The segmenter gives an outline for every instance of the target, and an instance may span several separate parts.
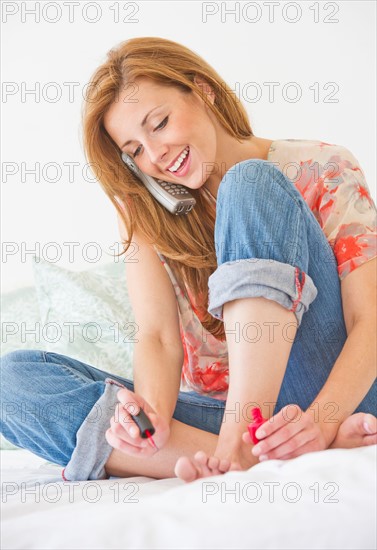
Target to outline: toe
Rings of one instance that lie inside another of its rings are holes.
[[[365,433],[369,435],[377,433],[377,418],[371,414],[367,413],[364,415],[363,422],[363,428]]]
[[[239,463],[235,462],[231,462],[229,469],[229,471],[235,471],[242,470],[241,465]]]
[[[200,477],[200,473],[192,461],[187,457],[180,457],[177,461],[175,467],[174,472],[177,477],[186,482],[191,482],[195,480]]]
[[[210,456],[208,460],[208,467],[212,470],[216,470],[218,471],[220,461],[219,458],[218,458],[214,456]]]
[[[253,443],[250,436],[249,432],[244,432],[241,437],[243,442],[247,444],[251,444]]]
[[[221,459],[219,465],[219,470],[223,473],[227,472],[229,469],[231,464],[230,460],[226,459]]]
[[[204,466],[207,466],[208,462],[208,455],[203,451],[197,451],[194,456],[194,459],[199,463]]]
[[[197,451],[194,456],[194,460],[201,471],[200,477],[207,477],[213,475],[211,468],[208,465],[209,456],[203,451]]]
[[[363,440],[363,444],[366,446],[374,445],[377,444],[377,435],[375,434],[373,435],[369,435],[364,437]]]
[[[212,471],[208,464],[209,458],[209,456],[203,451],[198,451],[194,456],[194,458],[201,470],[201,475],[202,477],[206,477],[212,475]]]

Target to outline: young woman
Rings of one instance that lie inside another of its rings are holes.
[[[94,72],[84,110],[84,144],[87,158],[98,171],[96,176],[118,213],[120,233],[126,246],[134,252],[126,263],[127,285],[138,328],[134,359],[134,381],[112,375],[63,355],[40,351],[17,351],[2,357],[2,394],[4,402],[44,406],[53,402],[60,405],[60,420],[53,425],[37,414],[35,422],[21,421],[21,413],[8,414],[1,424],[2,434],[13,443],[64,466],[64,480],[102,479],[111,476],[145,475],[157,478],[177,476],[186,481],[252,466],[261,460],[290,458],[331,447],[352,447],[377,443],[375,360],[376,304],[376,210],[359,164],[346,148],[319,141],[263,139],[253,135],[245,110],[230,88],[204,60],[182,45],[161,38],[145,37],[128,40],[109,52],[106,62]],[[127,152],[142,171],[155,178],[185,186],[196,199],[195,208],[187,215],[174,216],[158,203],[121,160],[121,152]],[[267,421],[257,433],[261,442],[253,446],[247,431],[251,406],[259,406]],[[143,439],[132,417],[142,407],[155,426],[154,443]],[[297,176],[288,178],[288,168],[294,167]],[[30,371],[26,389],[22,382]]]

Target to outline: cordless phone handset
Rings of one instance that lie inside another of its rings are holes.
[[[191,211],[196,203],[195,199],[187,190],[184,186],[157,179],[143,173],[137,166],[129,155],[123,152],[122,155],[122,160],[127,166],[141,181],[160,204],[173,214],[178,215],[186,214]]]

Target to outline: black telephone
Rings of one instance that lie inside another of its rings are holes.
[[[196,203],[195,198],[189,193],[185,187],[180,184],[176,184],[157,179],[143,173],[133,161],[133,159],[128,154],[123,152],[122,155],[122,160],[126,165],[141,181],[160,204],[173,214],[178,215],[186,214],[191,211]]]

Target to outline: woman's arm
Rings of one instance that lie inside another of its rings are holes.
[[[134,349],[133,369],[134,373],[134,391],[145,399],[154,410],[163,416],[169,424],[175,408],[180,386],[181,371],[184,359],[184,352],[180,332],[180,324],[176,296],[171,281],[154,248],[139,232],[134,230],[130,252],[125,258],[126,276],[129,298],[135,318],[136,338]],[[127,230],[122,220],[118,214],[118,223],[119,233],[122,240],[128,241]]]
[[[119,401],[116,412],[112,420],[108,442],[123,452],[134,455],[151,453],[151,447],[142,448],[144,443],[129,414],[137,414],[138,407],[143,408],[156,428],[155,442],[161,448],[169,438],[169,426],[175,409],[180,386],[181,371],[184,359],[184,352],[180,335],[180,327],[175,292],[168,275],[153,247],[135,230],[132,243],[131,254],[125,258],[128,293],[135,319],[134,325],[137,329],[133,360],[134,386],[133,392],[125,388],[119,391],[117,395]],[[126,229],[118,215],[118,225],[121,238],[126,241],[128,240]],[[135,438],[130,432],[133,427]]]
[[[306,452],[320,450],[320,440],[324,438],[327,449],[333,441],[342,421],[352,414],[368,392],[376,376],[377,297],[377,258],[364,264],[349,274],[341,283],[344,316],[348,335],[347,339],[324,386],[307,411],[302,414],[298,422],[287,424],[283,409],[275,416],[275,423],[263,425],[256,434],[262,436],[260,431],[265,431],[264,440],[252,449],[255,456],[267,455],[269,459],[292,458]],[[287,446],[286,441],[297,433],[300,428],[309,431],[314,435],[310,446],[300,450],[292,444]],[[275,444],[279,429],[281,440],[280,447]],[[243,437],[245,441],[250,442],[246,432]],[[292,410],[289,417],[292,418]]]
[[[174,347],[173,345],[163,344],[156,338],[144,336],[135,344],[133,365],[134,375],[134,393],[141,395],[150,406],[170,424],[175,408],[180,387],[180,383],[183,360],[184,360],[182,345]]]

